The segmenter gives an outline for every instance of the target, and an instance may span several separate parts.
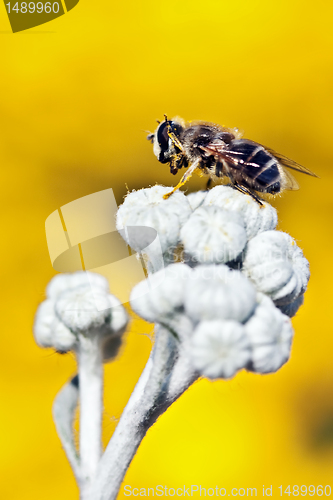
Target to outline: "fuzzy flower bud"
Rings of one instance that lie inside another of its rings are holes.
[[[232,319],[243,323],[252,313],[256,306],[256,291],[251,283],[241,272],[233,270],[223,265],[199,266],[193,269],[184,264],[174,263],[134,287],[130,300],[133,310],[145,319],[152,322],[163,322],[167,318],[184,310],[186,315],[195,323],[205,320],[218,319]]]
[[[237,371],[245,367],[249,362],[251,358],[251,350],[250,343],[245,331],[244,326],[234,321],[227,321],[215,320],[213,321],[202,321],[197,327],[190,342],[188,354],[195,368],[199,373],[212,379],[221,378],[230,378],[234,376]]]
[[[54,308],[54,302],[49,299],[39,305],[36,315],[34,326],[34,334],[36,342],[39,346],[47,348],[49,347],[53,347],[57,350],[66,352],[72,349],[76,341],[75,335],[67,328],[63,324],[63,328],[59,325],[60,321],[56,318]]]
[[[189,193],[186,197],[189,203],[191,208],[193,211],[203,204],[208,192],[206,191],[201,190],[196,192]]]
[[[146,320],[150,322],[162,322],[173,315],[183,307],[186,287],[192,271],[190,267],[181,263],[172,264],[165,268],[150,276],[148,280],[142,281],[133,288],[130,298],[131,308],[138,314]]]
[[[56,317],[52,323],[52,324],[50,329],[52,333],[52,342],[54,349],[60,352],[67,352],[73,349],[77,341],[76,336]]]
[[[261,373],[269,373],[277,371],[289,359],[291,346],[293,335],[293,331],[290,319],[279,310],[267,296],[261,295],[260,302],[254,314],[245,325],[245,329],[250,341],[253,350],[252,355],[252,366],[254,371]]]
[[[152,228],[157,231],[162,251],[164,253],[172,247],[174,247],[178,244],[181,225],[187,220],[191,213],[191,208],[184,194],[179,191],[175,193],[167,200],[163,199],[163,195],[169,193],[171,188],[157,185],[153,187],[131,192],[126,197],[123,204],[118,208],[116,224],[118,230],[121,230],[127,226],[144,226]],[[130,246],[131,242],[122,231],[121,234]]]
[[[91,332],[99,332],[110,330],[112,321],[110,317],[111,302],[109,299],[109,295],[104,292],[97,290],[92,291],[89,286],[84,285],[62,292],[55,303],[55,311],[58,317],[69,329],[75,333]],[[97,299],[102,306],[101,310],[97,310],[95,300]]]
[[[201,263],[226,263],[236,259],[244,249],[247,239],[243,218],[239,214],[221,209],[215,206],[203,206],[196,209],[181,229],[181,238],[186,254],[194,258]]]
[[[200,321],[216,319],[233,320],[240,322],[244,322],[252,313],[256,306],[256,292],[252,284],[241,272],[233,270],[224,265],[213,265],[209,266],[199,266],[194,269],[190,280],[187,287],[185,298],[185,313],[194,321]]]
[[[126,312],[117,298],[108,293],[107,279],[93,273],[79,272],[78,273],[58,275],[50,282],[47,291],[49,298],[40,305],[37,311],[34,327],[35,340],[41,347],[53,347],[60,352],[66,352],[75,348],[78,344],[81,333],[85,336],[98,336],[104,345],[108,344],[104,358],[111,358],[110,337],[120,337],[125,330],[128,320]]]
[[[291,236],[285,233],[277,231],[268,231],[258,235],[249,242],[247,247],[243,265],[243,269],[245,273],[255,285],[258,291],[265,293],[270,296],[277,305],[283,305],[288,304],[296,299],[305,292],[309,278],[309,265],[302,252]]]
[[[69,289],[77,288],[77,286],[88,285],[101,290],[108,292],[110,287],[106,278],[98,274],[84,271],[78,271],[74,273],[62,274],[58,274],[54,276],[47,286],[46,290],[46,294],[49,299],[56,300],[60,293]]]
[[[203,205],[208,206],[216,206],[235,213],[242,216],[244,223],[248,239],[252,238],[256,235],[264,231],[275,229],[277,222],[277,211],[268,203],[263,201],[263,206],[261,206],[249,196],[243,194],[229,186],[220,186],[215,187],[209,191],[203,202]]]

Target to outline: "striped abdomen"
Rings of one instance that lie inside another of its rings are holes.
[[[230,167],[238,171],[235,176],[239,183],[257,191],[270,193],[274,194],[280,192],[281,188],[281,175],[278,167],[279,163],[275,157],[265,150],[263,146],[245,139],[233,140],[225,151],[225,160]]]

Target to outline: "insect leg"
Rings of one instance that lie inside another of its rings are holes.
[[[206,186],[206,190],[208,190],[212,182],[212,178],[210,177],[207,182]]]
[[[263,206],[263,204],[261,200],[250,190],[243,186],[238,185],[240,184],[235,183],[234,186],[236,189],[244,194],[251,196],[260,206]]]
[[[198,168],[200,161],[198,158],[188,169],[181,179],[179,183],[177,185],[171,192],[164,195],[162,198],[167,199],[176,191],[188,181],[196,169]]]
[[[182,144],[172,130],[166,115],[163,116],[165,116],[165,120],[167,123],[167,130],[168,136],[176,147],[181,151],[183,151],[183,147]]]
[[[183,151],[183,148],[182,144],[176,136],[170,129],[170,126],[168,129],[168,136],[176,147],[181,151]]]
[[[170,164],[170,172],[175,175],[178,171],[179,170],[182,168],[184,160],[184,157],[182,153],[178,153],[172,157]]]

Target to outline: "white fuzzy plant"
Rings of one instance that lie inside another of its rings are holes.
[[[154,346],[146,366],[125,408],[114,433],[103,453],[101,443],[103,361],[115,358],[128,322],[125,310],[117,299],[109,294],[107,281],[99,275],[81,272],[70,275],[56,275],[47,287],[47,299],[38,308],[34,329],[35,339],[41,347],[52,347],[61,352],[74,351],[77,358],[78,375],[61,390],[54,403],[53,414],[57,430],[79,486],[82,500],[111,500],[116,498],[129,465],[147,431],[161,414],[198,378],[229,379],[242,369],[263,374],[275,372],[289,359],[293,335],[291,320],[302,303],[309,278],[309,265],[301,250],[288,234],[276,230],[277,211],[265,201],[262,207],[250,197],[227,186],[218,186],[209,191],[200,191],[187,196],[178,191],[166,200],[162,196],[170,191],[169,187],[155,186],[129,193],[117,212],[117,227],[128,244],[138,245],[129,238],[126,226],[154,227],[158,235],[159,245],[150,244],[142,254],[150,274],[146,280],[136,285],[132,291],[130,302],[133,310],[147,321],[155,324]],[[73,420],[78,402],[80,407],[79,451],[74,447]],[[96,302],[105,306],[96,308]]]

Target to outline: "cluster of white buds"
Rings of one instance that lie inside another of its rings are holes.
[[[118,299],[109,294],[108,283],[103,277],[85,272],[55,276],[47,288],[47,298],[38,308],[34,328],[35,339],[41,347],[54,347],[59,352],[75,351],[78,363],[78,375],[60,391],[55,401],[53,412],[57,429],[79,485],[82,500],[115,500],[128,467],[148,429],[165,410],[200,376],[229,379],[242,369],[264,374],[276,371],[289,359],[293,335],[291,319],[302,303],[309,278],[309,266],[300,249],[289,235],[276,230],[277,211],[265,201],[261,206],[253,199],[228,186],[218,186],[209,191],[200,191],[187,196],[179,190],[164,200],[171,187],[156,186],[129,193],[117,213],[117,230],[147,266],[149,277],[132,288],[130,300],[132,309],[148,322],[155,323],[154,345],[146,366],[125,408],[114,433],[104,452],[101,444],[103,360],[115,357],[129,318]],[[78,400],[80,405],[80,425],[79,454],[74,441],[73,421]]]
[[[58,433],[81,490],[81,498],[87,498],[102,454],[101,429],[103,405],[103,362],[113,359],[117,354],[121,345],[122,337],[128,323],[128,317],[124,308],[116,297],[110,294],[108,281],[98,274],[82,271],[71,274],[59,274],[51,280],[46,290],[47,298],[38,308],[34,325],[34,334],[37,344],[43,347],[51,347],[62,353],[73,351],[77,359],[78,375],[61,390],[54,402],[53,415]],[[78,402],[80,402],[80,447],[78,455],[73,432],[73,423]]]
[[[163,254],[173,255],[175,262],[158,271],[132,290],[131,305],[134,311],[148,321],[163,325],[176,337],[182,351],[199,374],[211,378],[229,378],[242,368],[261,373],[275,372],[289,359],[293,333],[290,318],[296,313],[303,300],[303,295],[309,279],[309,266],[300,249],[288,234],[275,230],[277,223],[277,211],[265,201],[261,207],[254,199],[237,191],[229,186],[218,186],[209,191],[202,191],[188,195],[178,192],[166,200],[162,197],[170,188],[156,186],[128,194],[118,212],[117,221],[118,227],[135,226],[138,220],[141,227],[152,225],[160,238]]]
[[[47,299],[41,303],[37,311],[34,327],[35,341],[42,347],[52,347],[62,353],[78,349],[81,340],[88,336],[97,338],[101,345],[104,360],[109,360],[116,355],[121,344],[121,337],[125,330],[128,320],[126,312],[118,299],[109,293],[109,285],[107,280],[100,275],[93,273],[81,271],[71,274],[58,274],[50,282],[46,291]]]

